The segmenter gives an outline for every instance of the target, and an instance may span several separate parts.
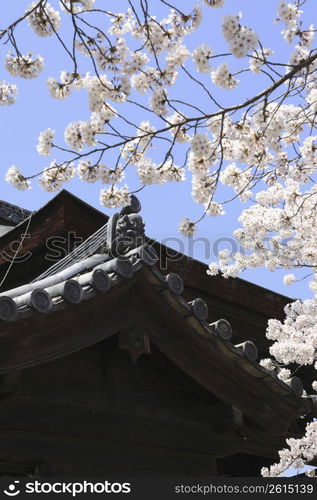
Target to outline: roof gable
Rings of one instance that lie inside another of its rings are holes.
[[[276,373],[265,370],[257,361],[257,348],[251,341],[235,344],[230,324],[223,318],[209,324],[209,313],[207,303],[199,298],[188,302],[183,296],[184,285],[180,276],[174,272],[164,276],[157,265],[158,257],[152,247],[145,243],[144,226],[141,216],[137,214],[139,206],[134,202],[113,216],[95,234],[97,238],[97,246],[87,247],[87,240],[78,248],[85,251],[76,262],[66,259],[64,263],[36,281],[7,291],[0,296],[0,317],[3,321],[2,335],[0,339],[0,374],[41,364],[67,355],[99,342],[120,332],[119,345],[128,351],[135,362],[143,353],[151,354],[151,344],[177,367],[204,389],[220,399],[238,408],[263,429],[277,434],[287,432],[290,423],[306,411],[305,401],[301,397],[304,387],[296,376],[285,383],[279,380]],[[98,238],[101,234],[104,243]],[[20,331],[23,324],[23,337]]]
[[[32,280],[51,265],[56,252],[50,257],[48,246],[53,249],[54,245],[59,247],[61,255],[66,255],[78,241],[82,241],[104,224],[108,218],[105,214],[87,204],[64,189],[37,211],[29,214],[26,218],[0,237],[0,275],[4,276],[10,264],[11,268],[2,288],[4,290]],[[15,264],[11,264],[14,256]],[[27,265],[19,265],[22,263],[27,262]],[[26,237],[22,236],[27,232]],[[19,247],[18,253],[15,251]]]
[[[18,224],[24,220],[29,216],[31,212],[16,205],[0,200],[0,219],[7,222],[11,225],[14,226]]]

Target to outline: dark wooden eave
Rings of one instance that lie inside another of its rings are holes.
[[[249,361],[233,344],[218,337],[202,322],[189,313],[180,297],[174,294],[164,286],[164,278],[155,267],[140,264],[133,277],[128,279],[116,279],[110,291],[92,295],[78,305],[69,305],[65,304],[56,311],[43,314],[29,312],[26,316],[11,322],[2,323],[0,338],[0,373],[4,374],[40,364],[80,350],[103,340],[132,325],[149,337],[150,342],[174,364],[207,391],[224,401],[238,408],[245,414],[261,429],[276,435],[286,433],[290,423],[306,412],[302,399],[294,394],[292,389],[264,369],[256,362]]]
[[[284,307],[291,299],[241,279],[224,279],[220,276],[211,277],[206,274],[208,266],[203,263],[176,252],[166,246],[147,240],[154,244],[166,274],[174,271],[183,277],[185,286],[184,296],[188,301],[198,296],[205,300],[209,307],[209,317],[207,321],[211,322],[223,317],[230,321],[236,344],[250,339],[256,343],[261,357],[267,357],[270,344],[265,335],[268,318],[284,319]],[[69,243],[67,236],[71,233],[84,240],[107,222],[108,217],[84,202],[67,191],[63,190],[59,193],[43,207],[33,214],[29,230],[30,238],[26,238],[17,258],[31,251],[32,257],[25,264],[18,263],[13,265],[2,287],[1,292],[31,281],[53,264],[47,260],[47,251],[46,242],[52,238],[57,237],[61,248],[60,238],[66,238],[65,255],[67,252],[66,247]],[[4,276],[10,263],[5,255],[12,255],[27,225],[25,220],[0,238],[0,276]],[[300,371],[306,389],[309,390],[313,376],[309,367],[303,367]]]

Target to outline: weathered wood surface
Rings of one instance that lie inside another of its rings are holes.
[[[1,324],[0,339],[0,374],[46,362],[82,349],[118,332],[122,328],[130,324],[133,319],[133,312],[129,305],[129,296],[124,292],[133,285],[133,280],[117,284],[109,293],[97,295],[94,299],[85,301],[77,305],[69,306],[62,310],[42,315],[36,314],[17,322]]]
[[[45,463],[52,474],[101,474],[125,471],[141,475],[162,474],[217,474],[216,457],[239,453],[272,457],[281,446],[291,421],[299,416],[302,410],[300,400],[249,361],[230,344],[207,332],[196,317],[206,318],[209,307],[208,322],[216,321],[223,317],[229,320],[233,328],[233,343],[238,344],[250,339],[255,340],[262,354],[269,345],[264,338],[265,322],[269,316],[281,317],[285,298],[244,281],[207,277],[205,264],[181,256],[178,262],[169,261],[166,274],[176,272],[185,280],[184,301],[176,300],[173,294],[182,292],[182,283],[172,280],[169,287],[148,269],[142,269],[132,278],[91,299],[49,314],[35,314],[15,322],[1,323],[0,344],[0,388],[1,403],[0,424],[0,462],[23,464]],[[33,256],[27,264],[14,266],[6,285],[7,289],[32,279],[47,267],[45,241],[52,236],[66,236],[70,230],[85,238],[106,222],[107,217],[68,194],[63,192],[35,215],[31,227],[31,238],[26,239],[22,252],[32,251]],[[12,236],[20,238],[21,226],[9,236],[4,235],[0,240],[1,251],[9,249]],[[184,304],[200,297],[207,303],[200,302],[199,310],[185,309]],[[161,258],[170,249],[159,246]],[[7,265],[4,259],[2,267],[0,262],[0,272],[4,272]],[[138,333],[130,339],[131,328]]]
[[[215,432],[209,424],[166,417],[135,415],[132,408],[129,412],[110,412],[67,403],[52,402],[43,400],[16,396],[9,401],[8,399],[4,402],[2,410],[3,414],[0,419],[0,430],[9,432],[17,430],[21,433],[36,432],[43,434],[62,436],[70,440],[80,437],[94,440],[100,439],[112,447],[117,443],[126,443],[126,447],[138,445],[181,450],[190,452],[205,453],[215,456],[226,456],[242,450],[255,450],[254,443],[249,443],[231,429],[224,432]],[[267,453],[268,449],[264,446],[263,451]],[[5,451],[1,446],[1,456]],[[268,450],[272,454],[272,449]]]
[[[204,338],[188,327],[182,317],[175,315],[172,321],[172,315],[165,301],[157,294],[149,295],[148,287],[142,290],[142,282],[140,282],[139,293],[139,299],[135,298],[135,310],[139,311],[138,300],[147,303],[139,320],[144,323],[144,329],[151,329],[150,340],[178,366],[189,374],[211,392],[251,415],[266,428],[276,432],[285,432],[289,421],[298,417],[303,409],[300,400],[296,405],[296,398],[293,398],[294,403],[282,397],[283,390],[279,389],[279,395],[272,393],[268,387],[261,387],[259,380],[242,369],[240,363],[228,359],[224,342]],[[270,378],[270,383],[275,382]],[[268,377],[263,374],[263,378]]]
[[[282,436],[268,437],[256,426],[255,433],[249,432],[250,424],[240,412],[221,402],[192,381],[155,348],[150,355],[142,355],[136,364],[132,363],[127,353],[118,348],[118,336],[114,336],[88,348],[48,363],[31,367],[20,372],[1,403],[0,424],[0,459],[21,463],[37,462],[47,464],[48,468],[45,474],[88,474],[95,464],[95,475],[102,475],[107,470],[117,474],[130,470],[148,475],[158,473],[181,474],[211,474],[210,464],[215,462],[215,458],[242,453],[272,457],[282,444]]]
[[[39,431],[22,432],[15,430],[0,430],[0,444],[2,451],[3,460],[22,461],[34,460],[35,456],[39,461],[46,461],[55,463],[55,474],[64,473],[58,468],[58,463],[67,461],[69,465],[68,472],[78,475],[77,463],[81,469],[81,473],[86,475],[85,463],[98,467],[104,477],[108,467],[119,474],[127,469],[144,472],[151,471],[159,475],[163,472],[173,475],[209,475],[215,473],[215,456],[204,453],[196,453],[184,450],[167,449],[161,446],[156,447],[137,444],[128,447],[126,441],[120,442],[97,438],[95,439],[71,435],[60,435],[37,432]]]
[[[233,279],[231,278],[225,279],[220,276],[209,277],[206,273],[208,265],[188,257],[160,244],[155,242],[153,246],[157,251],[160,256],[162,270],[165,266],[168,272],[175,272],[181,275],[185,282],[185,287],[195,291],[195,296],[201,296],[196,292],[199,290],[217,299],[221,299],[229,305],[235,304],[241,307],[245,312],[256,313],[265,318],[274,317],[283,318],[284,314],[283,309],[290,299],[287,297],[273,292],[257,285],[238,278]]]
[[[33,215],[27,236],[24,240],[23,244],[17,255],[16,263],[13,265],[1,291],[6,290],[27,283],[53,264],[54,260],[47,260],[49,254],[52,258],[60,253],[60,259],[73,249],[72,245],[82,239],[86,238],[106,222],[108,217],[65,190],[63,190]],[[8,234],[4,234],[0,239],[0,274],[4,275],[21,239],[21,235],[26,231],[27,221],[18,226]],[[29,256],[26,261],[21,256]]]
[[[280,385],[269,375],[255,367],[241,355],[236,354],[222,339],[208,335],[197,319],[196,326],[178,313],[179,303],[168,290],[159,292],[160,285],[156,276],[147,268],[142,268],[133,279],[117,285],[108,293],[99,295],[93,299],[51,314],[51,322],[47,321],[48,315],[30,317],[27,321],[25,331],[17,330],[21,323],[10,323],[0,337],[0,373],[33,365],[82,349],[114,334],[119,330],[132,324],[149,336],[151,342],[180,368],[211,393],[237,407],[253,418],[264,428],[277,433],[286,432],[290,421],[299,417],[304,408],[288,388]]]

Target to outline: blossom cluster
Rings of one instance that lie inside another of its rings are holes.
[[[100,192],[100,202],[104,207],[111,208],[116,208],[130,204],[131,197],[128,190],[128,186],[124,185],[123,187],[112,186],[107,189],[102,189]]]
[[[213,53],[212,48],[205,44],[203,44],[195,48],[192,54],[192,57],[194,62],[196,66],[197,71],[200,72],[204,73],[208,73],[212,70],[209,60],[212,56]]]
[[[218,8],[222,7],[225,3],[225,0],[203,0],[203,1],[206,5],[211,7]]]
[[[271,466],[270,468],[262,468],[262,475],[265,477],[274,477],[283,473],[291,467],[296,469],[299,471],[304,467],[305,463],[311,462],[317,454],[317,420],[308,424],[306,428],[306,434],[304,438],[300,439],[291,438],[286,440],[289,447],[284,449],[279,452],[280,462]],[[307,475],[313,477],[315,474],[313,469],[309,469]]]
[[[25,11],[31,13],[27,16],[28,22],[31,27],[38,36],[45,37],[51,36],[55,32],[60,28],[61,20],[60,13],[53,8],[49,3],[37,7],[38,2],[32,2]]]
[[[49,128],[44,131],[41,132],[38,139],[37,150],[40,155],[44,156],[48,156],[50,155],[50,151],[53,145],[53,140],[55,135],[55,131]]]
[[[8,72],[13,76],[20,77],[26,79],[32,79],[38,77],[39,73],[43,71],[44,67],[44,59],[38,55],[34,57],[31,53],[19,56],[15,56],[12,54],[8,54],[6,57],[6,62],[5,66]]]
[[[6,81],[0,81],[0,105],[10,105],[14,104],[18,94],[18,90],[16,85],[7,83]]]
[[[266,63],[269,56],[273,54],[273,50],[269,48],[264,48],[260,51],[257,51],[253,52],[252,56],[251,56],[249,65],[251,70],[254,74],[257,74],[261,72],[261,70],[262,66]]]
[[[13,165],[8,170],[5,176],[5,180],[16,188],[22,191],[25,190],[30,189],[30,182],[25,178],[17,167]]]
[[[254,30],[248,27],[244,26],[240,24],[240,15],[236,16],[229,14],[224,17],[222,25],[222,31],[225,38],[233,55],[239,58],[245,57],[249,52],[254,50],[256,45],[258,41],[258,37]]]
[[[211,78],[214,84],[215,84],[225,89],[230,90],[234,88],[238,85],[239,81],[238,79],[235,79],[231,73],[227,62],[223,62],[214,72],[211,72]]]
[[[299,37],[299,43],[297,47],[309,47],[314,39],[314,26],[310,25],[308,29],[304,30],[301,29],[301,24],[299,21],[300,16],[304,12],[298,7],[301,6],[297,3],[289,3],[284,0],[279,2],[278,13],[278,20],[284,23],[285,28],[281,32],[286,42],[291,43],[296,35]]]
[[[94,8],[95,0],[75,0],[77,1],[69,0],[64,0],[59,2],[62,10],[68,13],[78,13],[88,11]]]
[[[94,56],[99,71],[98,75],[82,74],[62,71],[59,80],[49,76],[47,85],[52,98],[64,99],[70,96],[73,90],[85,89],[88,95],[88,102],[91,113],[89,120],[70,123],[65,129],[64,138],[67,145],[74,151],[81,153],[84,149],[96,147],[109,122],[119,115],[110,102],[121,103],[126,102],[133,92],[144,94],[149,92],[149,108],[159,117],[165,117],[170,127],[170,132],[175,141],[181,143],[190,143],[192,151],[189,156],[188,168],[192,173],[192,195],[195,201],[204,205],[207,215],[220,215],[224,211],[212,199],[215,189],[214,177],[208,171],[216,163],[219,156],[219,148],[213,146],[210,139],[206,134],[205,151],[200,143],[200,134],[190,135],[186,126],[186,117],[183,112],[170,105],[169,87],[175,83],[179,71],[191,54],[183,40],[185,36],[198,28],[202,18],[201,8],[196,4],[191,13],[185,16],[172,9],[167,17],[160,21],[153,16],[143,25],[137,20],[131,8],[124,13],[111,13],[109,34],[115,37],[114,44],[101,32],[86,40],[75,40],[75,47],[85,55]],[[156,131],[150,123],[145,131],[143,122],[137,129],[136,137],[126,142],[122,147],[121,156],[131,165],[135,165],[140,182],[144,184],[162,183],[170,181],[180,182],[185,179],[184,169],[177,166],[168,158],[158,166],[146,154],[151,148]],[[211,74],[211,78],[214,83],[225,89],[232,89],[239,83],[232,75],[226,62],[222,64],[213,72],[210,62],[213,52],[208,45],[202,44],[193,51],[192,57],[198,71]],[[48,4],[38,6],[34,1],[28,8],[28,22],[39,36],[47,36],[60,28],[60,14]],[[11,75],[34,79],[43,69],[45,60],[40,56],[16,56],[8,54],[6,66]],[[230,32],[230,20],[239,19],[234,16],[226,17],[223,27],[225,36],[232,46],[233,54],[238,55],[237,45],[243,43],[245,47],[252,47],[251,39],[256,38],[253,31],[239,24],[235,25],[238,32]],[[77,13],[94,9],[94,0],[81,0],[75,4],[68,1],[61,2],[62,11]],[[49,156],[53,141],[52,130],[48,129],[40,134],[37,150],[42,156]],[[127,33],[141,43],[142,50],[131,50],[124,37]],[[161,53],[165,65],[158,67],[149,65],[151,54],[156,56]],[[209,0],[204,2],[207,6],[218,8],[223,6],[224,0]],[[48,183],[51,178],[55,190],[56,183],[55,176],[49,175],[40,184],[49,188]],[[93,178],[83,173],[80,179]]]
[[[67,162],[64,164],[60,164],[54,159],[50,164],[48,168],[46,168],[42,174],[39,179],[39,183],[44,190],[51,192],[58,191],[64,183],[68,181],[75,176],[75,172],[74,167],[72,162]]]

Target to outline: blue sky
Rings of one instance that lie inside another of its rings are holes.
[[[14,81],[19,87],[19,96],[14,106],[0,108],[0,122],[1,126],[0,143],[1,153],[0,198],[35,211],[52,197],[34,182],[32,190],[24,192],[17,191],[4,181],[5,172],[12,164],[17,165],[25,174],[30,175],[46,167],[51,160],[38,155],[35,148],[39,132],[49,127],[56,129],[58,144],[63,145],[63,131],[70,121],[89,119],[86,93],[82,91],[74,93],[68,100],[62,101],[53,100],[49,95],[45,82],[49,76],[59,77],[60,70],[71,70],[70,61],[52,38],[44,39],[35,35],[26,23],[18,28],[16,34],[22,53],[32,52],[44,56],[46,63],[45,69],[38,79],[30,81],[12,78],[1,65],[0,80]],[[188,245],[189,241],[178,234],[177,229],[180,220],[185,214],[195,221],[201,214],[203,209],[191,200],[190,178],[185,183],[146,187],[140,195],[148,235],[206,262],[214,261],[216,256],[204,254],[205,245],[196,242],[193,251]],[[249,0],[227,0],[223,9],[205,9],[206,16],[199,30],[187,37],[186,42],[191,49],[206,41],[216,53],[228,50],[221,34],[221,19],[224,14],[243,12],[242,22],[256,30],[264,47],[274,48],[276,61],[285,61],[292,49],[280,36],[282,25],[273,23],[277,12],[278,0],[267,0],[260,2]],[[238,225],[237,218],[243,206],[238,201],[226,207],[226,216],[216,218],[206,218],[201,222],[197,236],[209,240],[211,249],[221,248]],[[282,277],[285,272],[270,272],[264,269],[246,271],[241,277],[286,295],[306,298],[310,295],[305,281],[289,287],[283,286]],[[239,76],[241,83],[237,90],[231,93],[212,86],[209,75],[201,75],[204,81],[225,106],[241,102],[267,86],[268,80],[248,75]],[[99,185],[90,185],[74,179],[64,187],[97,208],[103,210],[99,203]],[[210,106],[202,95],[190,86],[187,79],[182,76],[179,83],[171,93],[175,92],[198,106]],[[9,0],[1,17],[1,28],[18,17],[30,3],[26,0]],[[96,0],[96,7],[106,7],[115,11],[125,10],[126,1]],[[309,0],[303,18],[307,26],[314,16],[314,0]],[[61,34],[67,39],[69,35],[67,16],[63,14]],[[237,61],[229,60],[232,68],[247,67],[247,59]],[[159,2],[151,0],[159,18],[166,13]],[[132,167],[127,177],[131,187],[138,187]],[[195,2],[178,0],[173,3],[183,9],[185,5],[189,7]],[[157,148],[153,153],[153,158],[159,161],[163,153]],[[5,57],[8,47],[1,47],[1,59]],[[110,154],[105,162],[110,166],[114,159]],[[149,118],[139,114],[138,121]],[[57,5],[56,0],[50,0],[53,6]],[[220,57],[213,66],[223,61]],[[83,71],[89,70],[87,66]]]
[[[22,53],[32,52],[44,56],[46,63],[45,69],[38,79],[30,81],[12,78],[0,65],[0,79],[16,83],[19,88],[19,96],[14,106],[0,108],[0,152],[0,198],[32,210],[38,209],[52,197],[34,182],[32,190],[24,192],[17,191],[5,182],[4,175],[10,165],[17,165],[26,175],[31,175],[45,168],[51,160],[38,155],[35,149],[39,132],[49,127],[56,129],[58,144],[63,145],[63,131],[70,121],[87,120],[89,115],[85,91],[76,92],[68,100],[62,101],[53,100],[49,95],[45,82],[49,75],[58,78],[61,70],[71,70],[70,62],[52,38],[45,39],[37,37],[26,23],[18,27],[16,34]],[[206,244],[196,241],[192,249],[192,242],[178,234],[177,230],[180,219],[185,215],[195,221],[201,214],[203,209],[192,201],[190,179],[184,183],[147,187],[139,196],[142,203],[142,213],[146,223],[148,235],[207,263],[215,259],[214,250],[223,248],[231,239],[232,231],[239,225],[237,219],[243,207],[238,201],[226,207],[226,215],[218,218],[205,218],[200,224],[197,236],[208,241],[211,254],[206,254]],[[266,0],[261,2],[252,0],[227,0],[223,9],[205,9],[206,16],[199,30],[185,39],[189,48],[193,49],[202,43],[208,43],[216,53],[227,52],[226,44],[221,35],[221,18],[225,13],[237,14],[240,10],[243,14],[242,22],[256,30],[264,47],[274,48],[275,61],[286,61],[293,48],[284,42],[280,33],[282,26],[276,23],[278,0]],[[242,278],[291,297],[310,297],[305,280],[290,287],[283,286],[282,278],[285,272],[269,272],[263,268],[242,273]],[[211,86],[215,96],[226,106],[243,101],[268,85],[268,80],[248,75],[240,75],[241,85],[232,93]],[[91,185],[74,179],[64,187],[100,210],[104,210],[98,202],[100,185]],[[181,77],[178,85],[171,91],[199,107],[208,105],[202,94],[188,84],[188,79]],[[10,0],[1,14],[0,29],[4,27],[22,14],[29,4],[29,0]],[[96,0],[96,7],[119,11],[125,10],[126,0]],[[308,0],[303,19],[307,26],[315,16],[316,0]],[[157,0],[151,0],[157,17],[165,16],[166,11]],[[66,15],[62,15],[62,25],[61,34],[68,40],[70,33]],[[188,5],[188,9],[196,2],[177,0],[171,3],[183,9]],[[247,67],[247,58],[243,62],[230,60],[232,69]],[[129,185],[137,187],[133,170],[128,175]],[[158,147],[152,155],[158,162],[162,156],[162,151]],[[202,75],[202,80],[211,88],[210,75]],[[8,47],[1,47],[0,59],[4,60]],[[114,159],[110,154],[106,161],[110,167]],[[137,121],[149,118],[140,114]],[[57,5],[57,0],[50,0],[53,6]],[[89,71],[88,67],[84,66],[83,71]]]

